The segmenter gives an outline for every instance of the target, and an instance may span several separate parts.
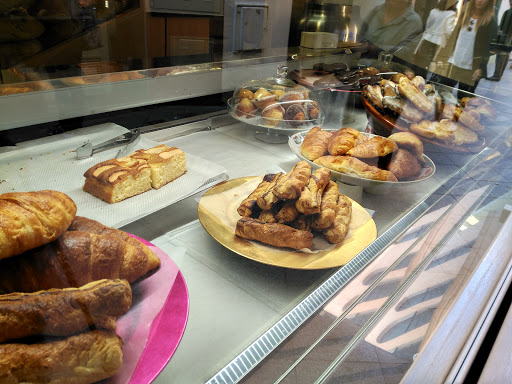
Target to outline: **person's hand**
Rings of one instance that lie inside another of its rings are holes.
[[[482,70],[483,69],[479,68],[473,73],[472,80],[475,81],[481,78],[482,76]]]

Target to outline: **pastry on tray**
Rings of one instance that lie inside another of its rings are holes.
[[[185,153],[175,147],[171,148],[162,144],[149,149],[139,150],[126,157],[104,161],[90,168],[84,173],[85,179],[83,190],[111,204],[118,202],[150,190],[153,188],[158,189],[182,175],[186,172],[186,160]]]
[[[313,245],[313,239],[315,235],[321,236],[331,243],[336,244],[342,242],[347,232],[351,217],[351,200],[339,193],[337,184],[330,180],[330,170],[326,168],[320,168],[312,173],[310,166],[306,161],[301,161],[287,174],[273,174],[265,175],[263,180],[249,196],[240,205],[238,212],[242,217],[237,223],[235,232],[237,236],[250,240],[255,240],[268,245],[299,250],[306,248],[311,249]],[[256,196],[263,197],[266,193],[275,196],[264,207],[257,203]]]

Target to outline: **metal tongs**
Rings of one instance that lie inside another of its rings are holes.
[[[88,142],[81,146],[76,149],[77,159],[83,159],[91,157],[94,153],[103,151],[120,145],[127,144],[125,148],[121,149],[116,156],[116,158],[122,157],[131,151],[140,138],[140,129],[134,129],[129,132],[115,137],[111,139],[94,146],[89,142]]]

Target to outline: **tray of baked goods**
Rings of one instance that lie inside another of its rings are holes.
[[[349,127],[333,131],[323,130],[318,126],[307,132],[300,132],[291,136],[288,142],[289,146],[299,159],[307,161],[314,168],[326,167],[330,169],[333,178],[347,184],[361,186],[366,191],[376,193],[389,191],[390,187],[403,186],[424,181],[432,177],[436,169],[435,165],[431,159],[423,153],[423,144],[416,134],[409,132],[397,132],[387,137],[361,132]]]
[[[122,146],[113,147],[97,153],[92,150],[89,157],[79,159],[77,153],[91,142],[90,148],[94,148],[107,141],[114,145],[119,143],[117,138],[126,136],[129,131],[117,125],[108,123],[93,127],[84,128],[23,144],[17,149],[0,155],[0,161],[3,165],[0,170],[1,188],[6,191],[22,191],[56,189],[68,194],[79,206],[79,214],[99,221],[111,227],[120,227],[166,207],[212,185],[227,176],[225,168],[175,147],[171,143],[160,144],[143,137],[131,144],[127,153],[118,154],[121,148],[125,152],[126,141]]]
[[[388,78],[393,74],[399,72],[406,73],[412,70],[405,66],[394,62],[386,63],[375,60],[362,60],[354,67],[342,62],[328,63],[322,62],[314,64],[312,68],[302,68],[291,72],[289,76],[299,84],[312,89],[328,89],[355,92],[361,92],[363,86],[367,84],[373,84],[377,83],[384,78]]]
[[[5,193],[0,195],[0,305],[0,382],[67,382],[150,383],[166,365],[178,347],[186,326],[189,302],[186,284],[178,267],[163,251],[141,238],[104,225],[97,221],[76,215],[77,205],[68,195],[56,190]],[[166,341],[165,345],[160,342],[163,336]]]
[[[331,268],[346,264],[377,237],[376,225],[367,211],[357,203],[339,191],[338,184],[331,179],[331,170],[323,167],[315,170],[305,161],[299,161],[290,172],[280,172],[228,180],[213,187],[204,194],[200,201],[198,209],[198,217],[205,230],[218,242],[232,251],[252,260],[266,264],[293,269],[316,269]]]
[[[487,145],[486,127],[496,119],[496,111],[489,100],[479,97],[468,96],[459,100],[455,98],[449,90],[444,90],[441,85],[427,84],[424,78],[410,73],[399,73],[388,79],[384,79],[378,84],[369,84],[364,87],[362,102],[366,110],[370,125],[377,134],[387,136],[395,132],[412,132],[419,136],[423,142],[457,151],[478,151]]]
[[[235,90],[232,97],[228,101],[228,107],[230,115],[238,120],[251,125],[282,133],[293,133],[299,130],[307,130],[314,126],[323,124],[325,113],[321,104],[321,95],[310,92],[307,88],[295,83],[289,79],[276,77],[263,80],[255,80],[246,82]]]

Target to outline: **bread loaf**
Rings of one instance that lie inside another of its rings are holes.
[[[95,330],[59,340],[37,344],[23,344],[19,343],[7,344],[0,344],[0,383],[41,383],[64,384],[84,384],[96,382],[113,376],[122,366],[122,339],[113,332]]]
[[[68,231],[57,240],[37,249],[25,253],[15,258],[11,258],[0,261],[0,293],[25,292],[33,292],[55,288],[79,287],[93,281],[103,279],[127,279],[130,283],[159,266],[159,257],[150,258],[136,247],[118,238],[111,236],[100,235],[79,231]]]
[[[131,288],[127,280],[98,280],[77,288],[54,289],[32,293],[13,293],[0,296],[0,342],[35,335],[68,336],[86,330],[92,326],[105,329],[114,330],[116,326],[115,319],[128,311],[132,302]]]
[[[0,259],[18,255],[26,251],[48,243],[56,239],[67,230],[76,215],[76,206],[72,199],[59,191],[44,190],[37,192],[19,192],[7,193],[0,195]]]

